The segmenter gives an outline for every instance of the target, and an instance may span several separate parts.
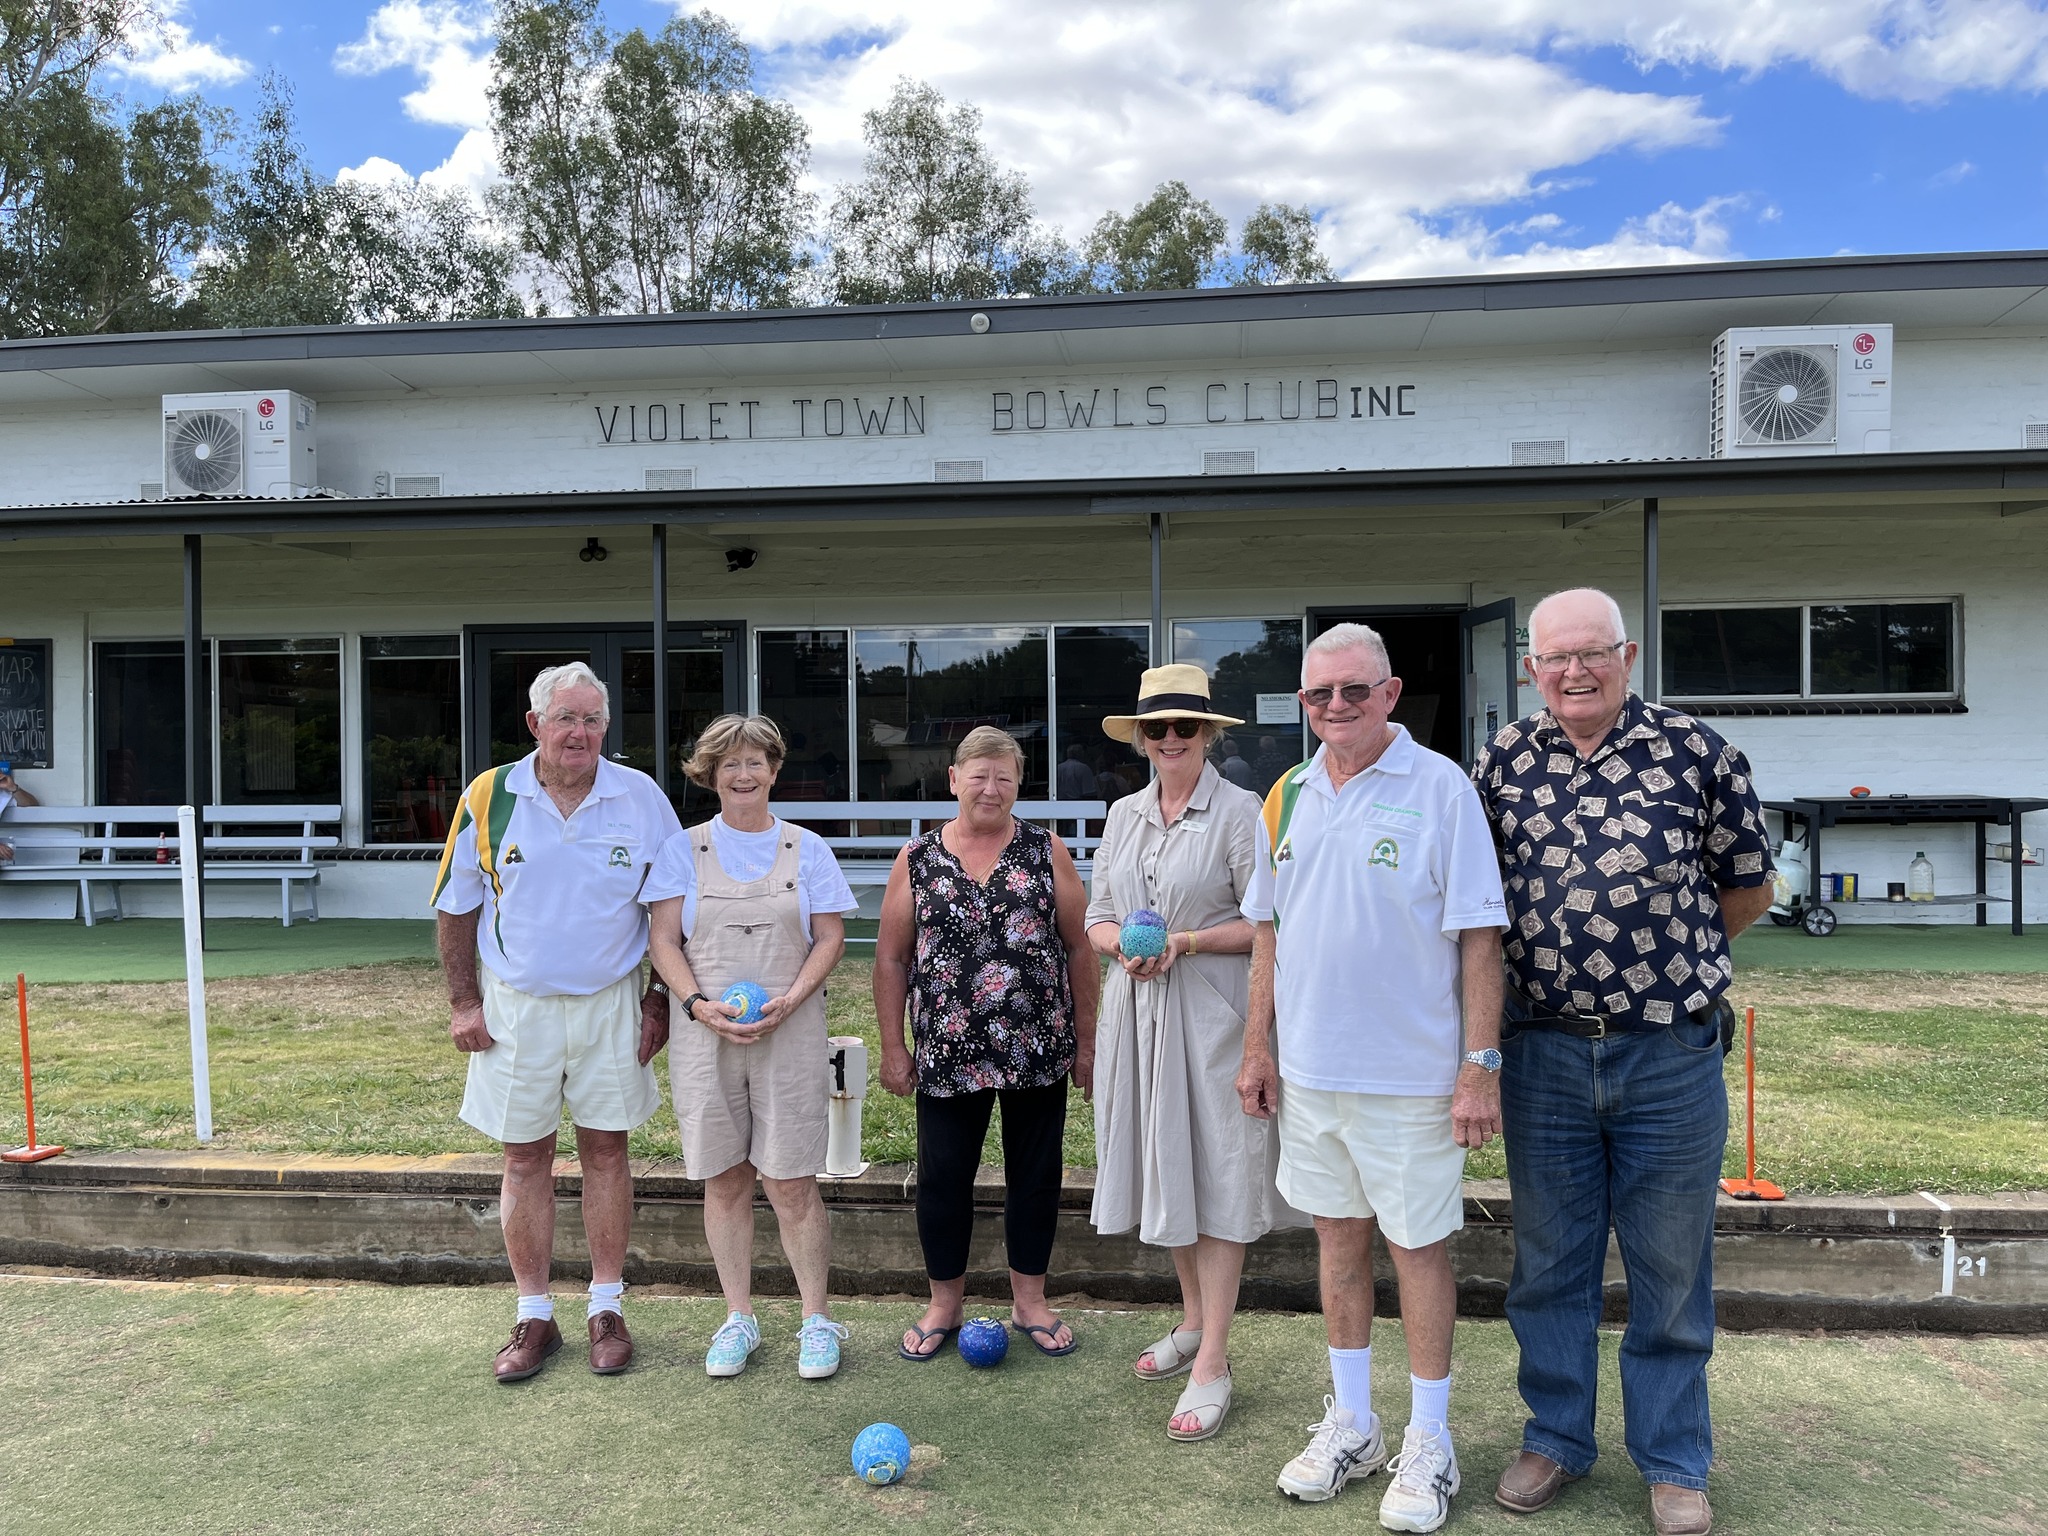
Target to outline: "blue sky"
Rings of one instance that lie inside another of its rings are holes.
[[[722,10],[755,48],[763,86],[794,100],[813,126],[813,176],[821,192],[858,169],[860,116],[906,74],[983,108],[991,147],[1030,178],[1041,214],[1075,236],[1106,207],[1131,205],[1160,180],[1178,175],[1235,220],[1266,198],[1311,205],[1340,272],[1352,276],[1899,251],[2047,247],[2048,0],[1263,0],[1126,0],[1024,9],[1010,0],[755,0]],[[169,48],[148,43],[115,84],[137,99],[188,88],[247,113],[261,72],[275,67],[294,83],[305,142],[326,173],[417,176],[475,190],[494,175],[485,125],[489,7],[471,0],[339,0],[261,8],[219,0],[185,0],[173,10]],[[656,0],[607,0],[611,25],[658,27],[676,8]]]

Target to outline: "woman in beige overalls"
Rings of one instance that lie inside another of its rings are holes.
[[[808,1380],[834,1374],[846,1330],[830,1319],[826,1293],[831,1228],[816,1183],[825,1163],[828,1117],[824,983],[844,950],[844,914],[856,905],[830,849],[816,834],[774,817],[768,797],[785,755],[781,733],[765,716],[723,716],[704,731],[685,770],[692,781],[718,792],[720,815],[672,837],[655,862],[644,895],[652,908],[650,940],[655,965],[677,1000],[669,1046],[671,1086],[687,1172],[705,1183],[705,1231],[730,1312],[707,1349],[706,1370],[712,1376],[738,1376],[761,1340],[750,1294],[756,1176],[777,1214],[781,1239],[803,1301],[797,1372]],[[742,981],[756,982],[769,994],[758,1021],[741,1024],[742,1006],[720,1001],[727,989]]]

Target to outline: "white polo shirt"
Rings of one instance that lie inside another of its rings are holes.
[[[1259,854],[1241,910],[1253,922],[1276,920],[1277,1059],[1284,1080],[1319,1090],[1436,1097],[1452,1093],[1462,1056],[1459,935],[1462,930],[1508,926],[1495,844],[1474,786],[1457,763],[1420,745],[1398,724],[1396,738],[1373,765],[1334,791],[1326,767],[1326,749],[1274,785],[1259,830]],[[1290,781],[1300,787],[1277,857],[1269,841],[1283,793]]]
[[[648,923],[641,893],[655,856],[681,824],[667,799],[649,775],[600,758],[592,791],[566,821],[536,778],[534,753],[516,763],[483,774],[467,788],[443,854],[433,893],[434,908],[454,915],[480,909],[479,948],[484,964],[510,987],[533,996],[594,995],[634,970],[646,954]]]

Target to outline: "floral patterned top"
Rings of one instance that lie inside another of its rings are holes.
[[[1045,1087],[1066,1077],[1076,1057],[1076,1036],[1065,945],[1058,932],[1050,832],[1020,820],[985,884],[975,882],[941,840],[941,828],[922,834],[911,846],[908,862],[916,933],[916,954],[909,985],[918,1093],[948,1098],[985,1089]]]

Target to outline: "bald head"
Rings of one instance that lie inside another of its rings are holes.
[[[1529,626],[1530,649],[1538,653],[1554,648],[1549,642],[1554,636],[1571,634],[1575,644],[1589,640],[1618,644],[1626,640],[1626,628],[1619,605],[1612,596],[1597,588],[1583,587],[1555,592],[1538,603],[1530,615]]]

